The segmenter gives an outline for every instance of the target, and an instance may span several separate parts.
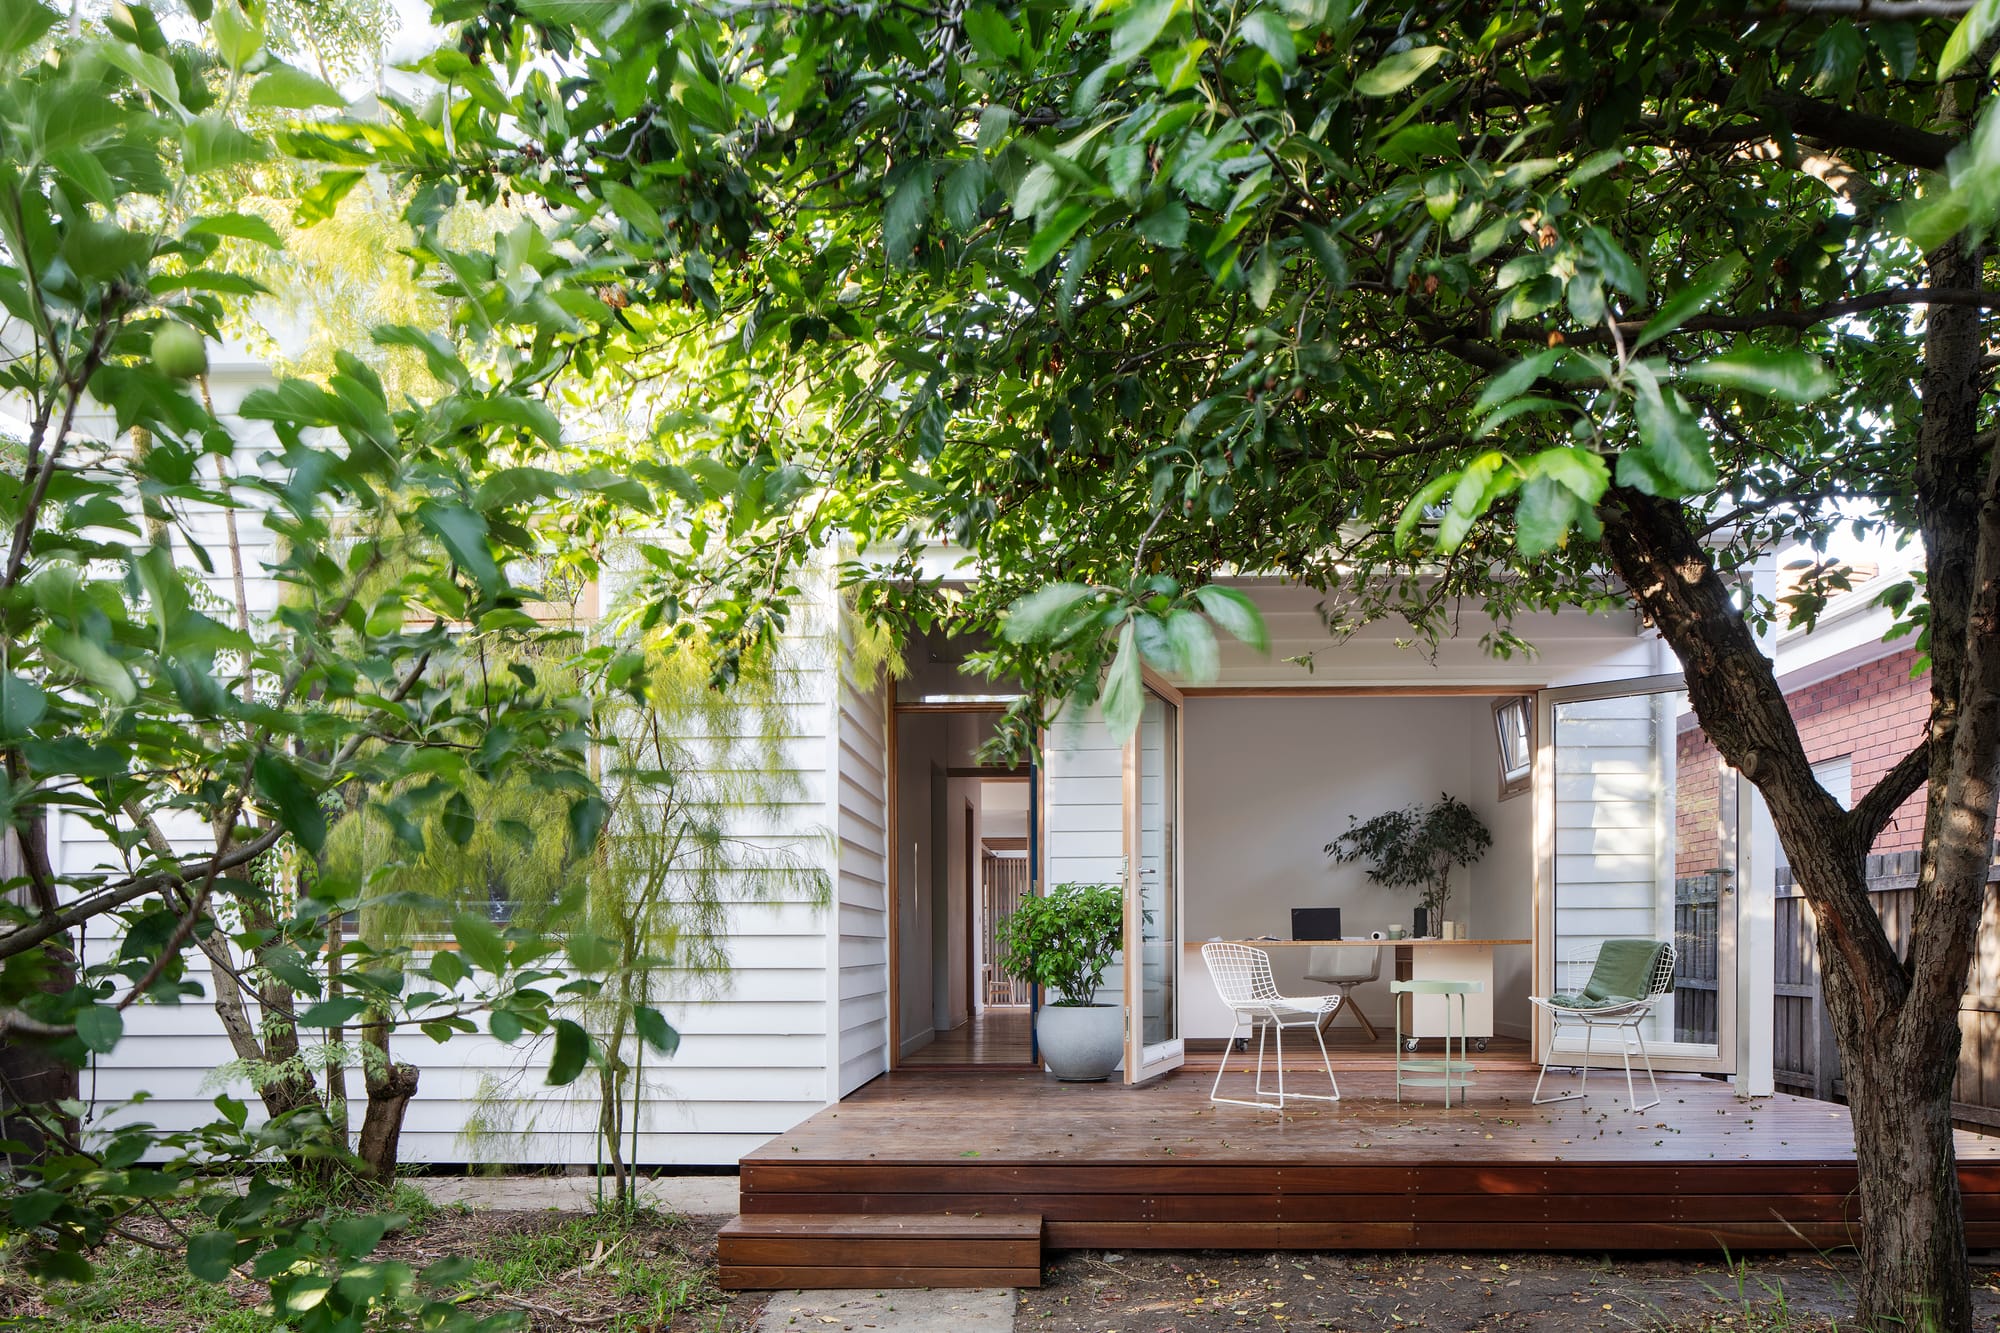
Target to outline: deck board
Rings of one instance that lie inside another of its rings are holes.
[[[1343,1101],[1275,1112],[1210,1103],[1207,1076],[1184,1071],[1142,1087],[1061,1084],[1034,1072],[899,1073],[879,1079],[743,1159],[745,1214],[1038,1214],[1049,1247],[1628,1249],[1806,1248],[1850,1243],[1856,1238],[1855,1174],[1850,1121],[1844,1107],[1784,1095],[1742,1102],[1724,1082],[1686,1076],[1662,1077],[1663,1104],[1637,1116],[1624,1109],[1623,1081],[1593,1075],[1590,1100],[1532,1106],[1533,1075],[1505,1067],[1483,1074],[1468,1104],[1445,1111],[1434,1093],[1397,1105],[1386,1072],[1342,1073]],[[1958,1150],[1972,1243],[2000,1245],[2000,1140],[1961,1133]]]

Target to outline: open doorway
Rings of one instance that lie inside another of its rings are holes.
[[[899,711],[897,722],[898,912],[896,975],[899,1018],[899,1065],[923,1067],[1030,1063],[1031,986],[1006,972],[1000,960],[999,929],[1023,896],[1033,892],[1034,817],[1032,771],[979,764],[978,750],[990,736],[999,711],[928,712],[919,708]]]
[[[1000,965],[1000,927],[1022,898],[1036,891],[1038,822],[1033,767],[995,765],[983,752],[1004,713],[1008,695],[978,694],[961,669],[964,644],[926,641],[911,646],[911,679],[897,688],[892,789],[895,899],[893,969],[897,1066],[932,1068],[1030,1065],[1033,988]]]

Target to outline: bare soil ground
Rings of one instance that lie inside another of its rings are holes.
[[[1856,1272],[1854,1256],[1754,1256],[1736,1263],[1675,1258],[1632,1259],[1538,1254],[1384,1254],[1082,1251],[1052,1256],[1041,1290],[1022,1292],[1016,1323],[1018,1333],[1215,1333],[1224,1330],[1338,1330],[1349,1333],[1407,1330],[1535,1330],[1550,1333],[1801,1333],[1837,1329],[1851,1312]],[[1974,1267],[1980,1328],[2000,1329],[2000,1270],[1991,1261]]]

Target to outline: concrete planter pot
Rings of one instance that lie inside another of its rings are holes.
[[[1040,1009],[1036,1023],[1039,1052],[1050,1073],[1062,1081],[1103,1081],[1113,1073],[1123,1057],[1123,1008],[1113,1005],[1074,1006],[1049,1003]]]

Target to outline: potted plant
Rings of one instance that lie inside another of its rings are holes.
[[[1422,903],[1415,916],[1416,935],[1427,936],[1437,930],[1450,894],[1450,873],[1454,867],[1471,865],[1480,859],[1493,842],[1490,833],[1471,807],[1446,793],[1434,804],[1417,803],[1362,821],[1351,815],[1349,830],[1325,846],[1325,853],[1341,863],[1368,861],[1368,878],[1389,888],[1418,890]]]
[[[1028,896],[997,926],[1002,966],[1009,973],[1041,985],[1046,995],[1035,1024],[1041,1057],[1056,1078],[1066,1081],[1100,1081],[1112,1074],[1123,1054],[1123,1005],[1096,1003],[1096,990],[1122,940],[1124,905],[1119,885],[1063,883],[1041,896]]]

